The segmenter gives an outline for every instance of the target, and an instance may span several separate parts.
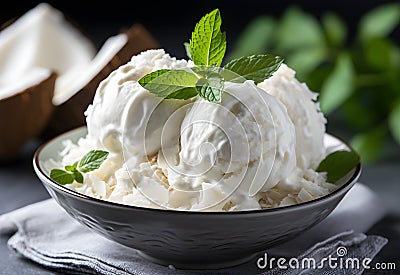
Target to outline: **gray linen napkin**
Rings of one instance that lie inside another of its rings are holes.
[[[108,240],[84,227],[70,217],[58,206],[54,200],[49,199],[0,216],[0,234],[14,234],[8,241],[9,247],[28,258],[44,266],[68,273],[79,274],[83,273],[88,274],[198,274],[204,272],[189,270],[176,270],[172,267],[166,267],[151,263],[141,258],[137,251],[123,246]],[[288,261],[290,256],[299,262],[303,259],[315,259],[317,263],[328,257],[338,257],[338,249],[345,249],[345,257],[361,259],[366,258],[372,259],[388,241],[384,238],[379,236],[367,236],[362,233],[383,216],[384,212],[373,192],[361,184],[357,184],[348,194],[335,211],[323,222],[304,234],[289,243],[262,253],[253,260],[241,266],[215,271],[207,271],[208,274],[228,273],[259,274],[307,274],[311,272],[315,274],[362,274],[363,266],[352,268],[333,269],[326,264],[318,269],[306,267],[293,269],[289,268],[284,270],[274,266],[264,266],[266,257],[285,257]],[[355,231],[345,231],[351,228]]]

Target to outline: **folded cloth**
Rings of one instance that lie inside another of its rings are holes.
[[[115,243],[89,230],[67,215],[57,204],[54,200],[49,199],[0,216],[0,234],[14,234],[8,241],[8,246],[26,257],[42,265],[66,273],[83,274],[198,274],[203,272],[190,270],[175,270],[172,266],[168,267],[158,265],[141,258],[137,251]],[[207,273],[225,274],[229,273],[258,274],[361,274],[364,268],[361,264],[361,260],[365,258],[373,258],[387,242],[385,238],[378,236],[367,236],[363,233],[383,216],[384,212],[378,200],[372,191],[358,182],[334,211],[323,222],[294,240],[278,247],[262,253],[252,261],[237,267],[214,271],[207,271]],[[312,257],[316,262],[316,266],[290,266],[286,269],[273,265],[267,265],[268,257],[279,257],[284,257],[289,262],[289,257],[293,257],[291,263],[301,263],[304,258],[309,262]],[[340,256],[360,260],[360,265],[333,269],[324,259]]]
[[[345,197],[329,216],[320,223],[302,234],[301,236],[272,249],[268,252],[278,255],[288,257],[294,257],[301,254],[305,248],[310,247],[314,244],[322,241],[331,236],[338,234],[342,232],[351,230],[355,232],[366,232],[378,221],[384,216],[386,212],[380,199],[370,188],[361,183],[356,183],[354,187],[349,191]]]

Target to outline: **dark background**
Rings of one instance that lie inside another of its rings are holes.
[[[258,15],[265,14],[279,18],[288,6],[295,5],[301,7],[304,11],[312,13],[318,17],[326,11],[332,11],[338,14],[348,24],[350,34],[354,33],[357,28],[357,23],[362,15],[367,11],[382,4],[396,1],[374,0],[342,1],[344,0],[334,1],[308,0],[299,1],[279,0],[253,0],[229,1],[225,0],[213,1],[192,0],[182,1],[142,1],[100,0],[98,1],[46,1],[51,5],[60,10],[71,20],[78,25],[85,34],[92,38],[98,47],[110,36],[117,34],[123,27],[128,27],[134,23],[140,23],[145,26],[171,55],[181,58],[185,57],[182,43],[188,40],[195,23],[206,13],[216,8],[220,9],[223,21],[222,29],[227,32],[228,48],[232,46],[237,36],[251,19]],[[20,16],[30,9],[36,6],[41,1],[10,1],[7,5],[0,8],[0,22],[4,22],[14,17]],[[391,36],[400,42],[400,30],[398,29]]]

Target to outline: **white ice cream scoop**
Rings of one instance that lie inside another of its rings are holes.
[[[325,150],[323,144],[326,120],[324,116],[320,111],[319,104],[315,102],[317,99],[317,94],[310,91],[306,84],[298,81],[295,77],[295,71],[283,64],[274,75],[257,85],[263,89],[283,103],[286,107],[289,115],[295,127],[296,135],[296,148],[297,166],[303,169],[316,168],[325,155]]]
[[[98,141],[103,147],[112,152],[121,152],[123,144],[125,152],[137,157],[151,156],[157,153],[161,146],[161,131],[166,121],[171,115],[175,111],[187,103],[187,101],[170,99],[164,100],[155,96],[141,86],[138,82],[139,79],[148,73],[161,69],[183,69],[188,67],[189,63],[184,60],[176,60],[176,58],[172,58],[162,50],[149,50],[131,58],[132,60],[111,73],[98,87],[93,103],[88,109],[86,113],[88,130],[89,136]],[[170,140],[178,140],[180,123],[178,120],[178,124],[171,127],[165,137]]]
[[[200,183],[220,184],[225,194],[235,190],[226,190],[226,188],[238,188],[253,196],[261,190],[266,191],[273,187],[282,179],[288,176],[290,172],[294,170],[296,163],[295,144],[296,140],[294,127],[282,103],[255,85],[253,81],[247,81],[243,83],[225,83],[225,90],[221,104],[210,103],[204,100],[197,100],[186,115],[181,127],[181,140],[179,156],[179,165],[168,167],[169,183],[179,189],[196,190]]]

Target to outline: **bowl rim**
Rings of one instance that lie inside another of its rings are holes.
[[[75,132],[81,131],[87,126],[81,126],[65,132],[50,139],[39,146],[35,152],[33,158],[33,167],[36,174],[42,182],[44,181],[50,186],[70,196],[75,197],[81,200],[87,200],[92,203],[99,204],[115,208],[121,208],[129,210],[148,211],[158,213],[184,215],[217,216],[236,216],[256,214],[264,214],[269,213],[284,212],[319,204],[334,198],[343,192],[347,192],[358,179],[361,173],[362,167],[361,162],[356,166],[352,175],[344,184],[332,192],[324,196],[308,201],[292,205],[272,208],[249,210],[227,211],[197,211],[185,210],[163,209],[154,208],[130,205],[100,199],[89,196],[70,189],[53,181],[42,169],[39,162],[39,157],[42,151],[50,144],[63,137],[65,138]],[[329,133],[324,133],[338,140],[351,150],[355,150],[346,142],[336,136]]]

